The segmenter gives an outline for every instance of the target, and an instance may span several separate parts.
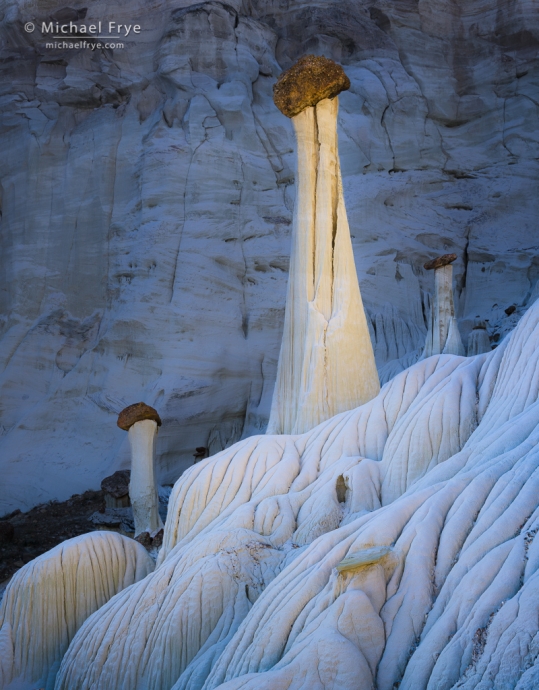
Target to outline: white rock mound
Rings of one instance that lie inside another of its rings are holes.
[[[470,358],[442,354],[423,360],[390,381],[375,399],[357,409],[337,416],[303,435],[252,437],[193,467],[174,486],[157,570],[115,596],[81,626],[63,659],[56,679],[55,690],[208,690],[213,689],[332,690],[412,688],[534,688],[539,624],[538,583],[539,545],[534,539],[539,527],[539,306],[537,302],[496,350]]]
[[[144,578],[153,568],[153,562],[140,544],[113,532],[95,532],[68,540],[27,564],[16,573],[6,590],[0,609],[0,689],[33,690],[37,687],[52,688],[60,662],[75,634],[85,620],[122,589]]]

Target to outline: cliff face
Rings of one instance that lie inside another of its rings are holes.
[[[378,366],[421,347],[426,333],[424,315],[433,276],[422,269],[423,262],[439,253],[455,252],[456,305],[464,340],[477,316],[488,320],[490,335],[503,334],[522,312],[505,316],[506,307],[528,305],[539,274],[538,194],[539,24],[531,0],[327,2],[256,1],[189,5],[185,2],[74,3],[68,8],[50,2],[2,2],[2,138],[0,263],[1,513],[96,486],[101,478],[128,460],[127,441],[115,425],[115,414],[127,404],[143,400],[158,409],[163,419],[157,449],[161,482],[174,480],[191,462],[195,446],[205,445],[212,453],[249,434],[263,432],[269,412],[283,321],[294,189],[294,140],[290,123],[272,104],[272,86],[279,72],[306,52],[324,54],[343,64],[353,86],[340,96],[339,142],[345,196],[363,300],[371,318]],[[141,32],[123,39],[124,49],[48,49],[39,27],[50,20],[140,24]],[[32,34],[23,29],[29,20],[38,27]]]

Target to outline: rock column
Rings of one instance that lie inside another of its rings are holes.
[[[472,356],[492,351],[489,337],[486,329],[486,325],[485,321],[477,319],[474,324],[473,329],[470,334],[468,340],[468,350],[467,352],[468,356]]]
[[[164,527],[158,512],[158,494],[154,471],[155,443],[158,428],[161,424],[161,420],[156,410],[142,402],[128,406],[119,414],[117,425],[122,429],[128,431],[132,462],[129,489],[129,494],[132,506],[135,526],[135,539],[146,532],[151,539]]]
[[[270,419],[267,433],[302,433],[334,415],[365,403],[378,393],[380,386],[357,277],[342,188],[337,135],[338,93],[349,87],[349,81],[341,67],[324,57],[306,56],[281,76],[274,88],[274,102],[284,114],[292,118],[297,141],[297,191],[294,214],[292,247],[284,329]]]
[[[455,315],[452,282],[453,276],[452,263],[457,258],[456,254],[447,254],[424,264],[425,270],[434,270],[435,284],[435,290],[431,310],[431,315],[423,357],[428,357],[437,354],[452,354],[464,356],[465,354]]]

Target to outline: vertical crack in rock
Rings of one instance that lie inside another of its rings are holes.
[[[385,118],[386,114],[390,107],[390,104],[385,107],[381,117],[380,123],[386,135],[388,143],[391,153],[393,162],[391,171],[396,171],[396,160],[395,153],[389,132],[386,123]],[[389,101],[389,95],[388,98]]]
[[[241,303],[242,319],[241,327],[244,338],[247,339],[249,326],[249,312],[247,306],[246,286],[248,269],[247,260],[245,255],[244,240],[241,229],[243,227],[242,220],[242,203],[243,191],[245,183],[245,166],[240,153],[240,165],[242,173],[242,184],[240,190],[240,199],[237,212],[238,216],[237,225],[239,229],[240,249],[244,267],[243,274],[241,279],[242,287],[242,299]]]
[[[187,171],[185,179],[185,184],[183,190],[183,218],[179,232],[179,235],[172,276],[171,281],[171,287],[169,303],[172,303],[174,296],[177,270],[180,257],[181,246],[187,217],[187,193],[190,175],[193,162],[200,148],[207,140],[207,132],[204,139],[193,150],[187,167]]]

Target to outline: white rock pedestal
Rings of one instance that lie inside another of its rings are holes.
[[[457,258],[455,254],[447,254],[423,265],[428,270],[434,269],[435,279],[435,287],[425,347],[423,355],[424,358],[437,354],[452,354],[464,356],[465,352],[458,327],[458,323],[455,314],[452,283],[453,279],[453,268],[451,263]]]
[[[337,128],[338,98],[321,100],[316,106],[307,108],[292,118],[298,145],[297,194],[294,215],[293,239],[284,329],[272,408],[267,433],[303,433],[337,413],[352,409],[370,400],[378,393],[380,386],[356,272],[343,194],[338,149]]]

